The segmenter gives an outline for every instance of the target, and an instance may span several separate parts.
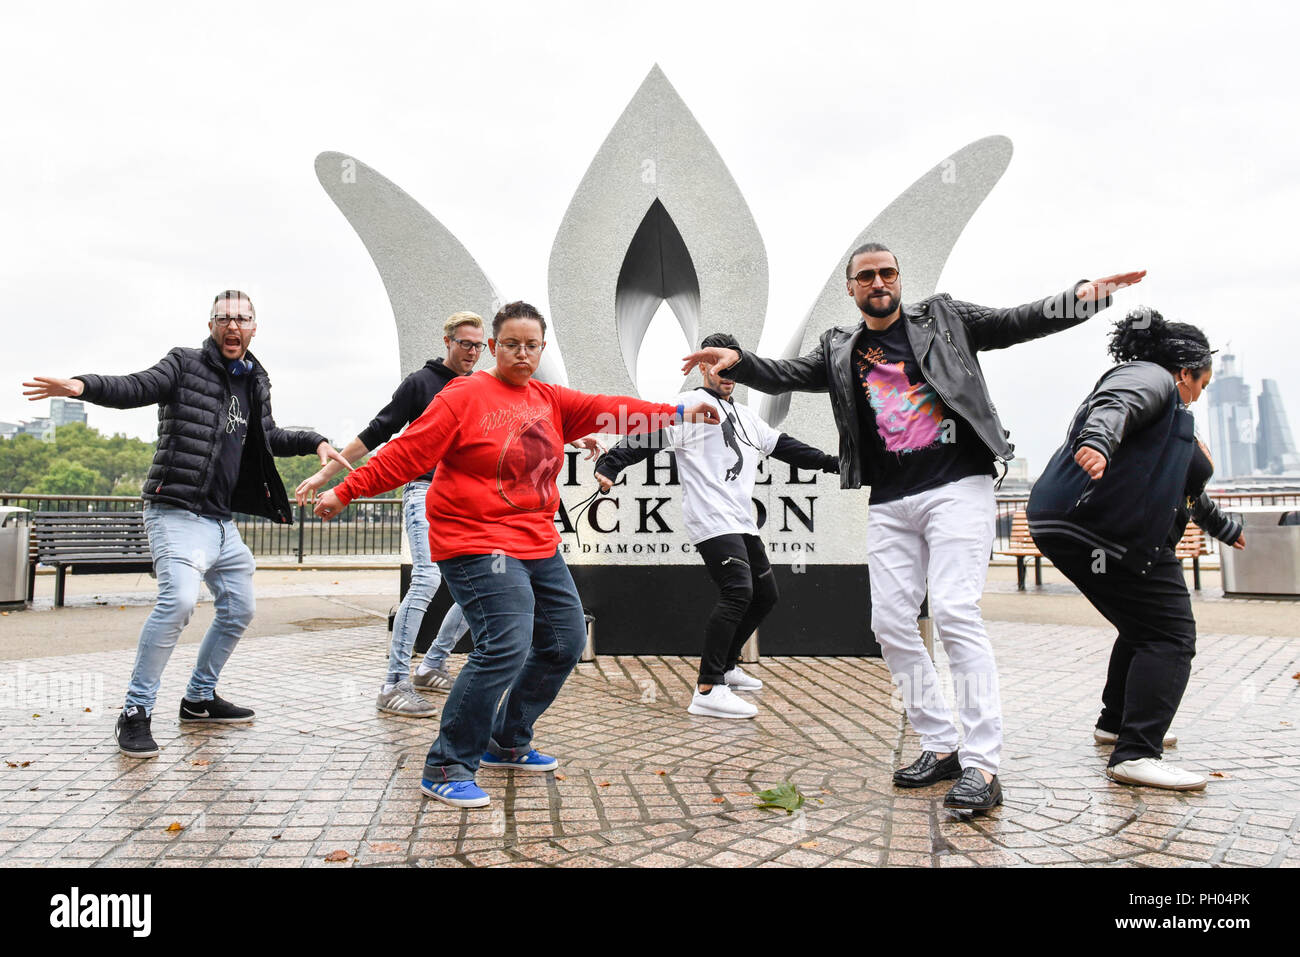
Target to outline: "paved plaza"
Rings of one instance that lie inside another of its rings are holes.
[[[1181,740],[1167,759],[1211,776],[1204,793],[1125,788],[1104,778],[1106,751],[1090,741],[1112,635],[1056,577],[1041,591],[1017,594],[1007,569],[997,569],[984,608],[1001,671],[1006,740],[1002,773],[1006,806],[969,821],[941,808],[947,784],[911,792],[893,789],[889,772],[914,758],[919,744],[897,707],[884,663],[874,658],[767,658],[747,668],[766,682],[754,721],[717,721],[686,714],[697,661],[678,657],[607,657],[580,665],[537,728],[536,746],[561,759],[556,775],[483,771],[478,780],[493,798],[486,810],[458,811],[422,797],[419,772],[437,722],[380,715],[373,704],[387,649],[384,615],[395,599],[395,571],[258,572],[259,622],[231,659],[218,691],[258,712],[256,724],[181,729],[175,713],[210,606],[201,607],[166,672],[153,727],[162,756],[142,762],[119,754],[111,730],[132,663],[136,631],[151,597],[148,578],[71,579],[69,608],[54,611],[43,597],[34,609],[0,617],[0,865],[372,867],[376,866],[750,867],[1189,866],[1295,867],[1300,861],[1300,642],[1297,604],[1217,600],[1213,575],[1196,610],[1202,625],[1192,679],[1173,729]],[[788,780],[807,798],[799,812],[756,808],[755,793]]]

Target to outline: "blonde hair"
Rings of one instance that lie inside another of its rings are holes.
[[[459,326],[468,324],[481,330],[485,327],[482,317],[475,313],[467,311],[453,313],[444,324],[444,337],[451,338],[453,333]]]

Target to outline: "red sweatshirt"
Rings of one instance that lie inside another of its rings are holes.
[[[563,444],[594,432],[626,434],[658,430],[675,421],[676,406],[621,396],[592,395],[556,385],[530,380],[526,386],[513,386],[482,370],[453,380],[438,393],[421,416],[334,489],[343,504],[394,489],[437,466],[426,501],[432,559],[436,561],[463,555],[502,553],[520,559],[550,558],[561,540],[553,519],[560,503],[556,480],[564,462]]]

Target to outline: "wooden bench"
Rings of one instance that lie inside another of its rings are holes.
[[[130,573],[153,572],[152,558],[141,512],[82,512],[34,511],[29,556],[28,602],[33,599],[37,563],[56,567],[55,607],[64,607],[66,573],[87,574],[111,572]]]
[[[1032,557],[1034,561],[1036,586],[1042,586],[1041,571],[1042,555],[1033,541],[1029,529],[1025,510],[1014,512],[1008,549],[995,552],[995,554],[1016,557],[1018,590],[1026,591],[1026,559]],[[1191,557],[1193,564],[1194,590],[1201,590],[1199,557],[1209,554],[1203,530],[1193,521],[1189,521],[1183,535],[1175,548],[1175,554],[1181,561]]]
[[[1042,586],[1041,568],[1042,554],[1035,544],[1030,533],[1026,513],[1023,509],[1014,513],[1010,535],[1008,541],[1009,547],[1005,550],[998,551],[994,554],[1016,557],[1018,590],[1025,591],[1026,567],[1025,560],[1030,557],[1034,558],[1035,581],[1036,586]]]
[[[1204,532],[1194,521],[1189,521],[1184,533],[1174,550],[1180,561],[1190,558],[1193,563],[1193,570],[1194,590],[1201,591],[1201,585],[1199,563],[1199,557],[1209,553]]]

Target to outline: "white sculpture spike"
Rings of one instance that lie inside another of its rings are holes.
[[[790,324],[788,336],[778,358],[795,357],[813,348],[821,334],[831,326],[855,324],[861,318],[847,293],[843,269],[849,253],[858,246],[871,241],[884,243],[899,257],[905,303],[933,295],[943,268],[964,227],[1007,169],[1012,155],[1012,142],[1004,136],[989,136],[971,143],[946,158],[908,187],[848,245],[803,321]],[[823,396],[757,395],[755,410],[774,426],[787,422],[787,431],[827,448],[834,448],[835,433]]]
[[[653,67],[605,139],[576,190],[558,230],[551,252],[548,277],[552,317],[563,338],[583,341],[582,353],[568,356],[569,368],[587,391],[636,395],[636,362],[645,332],[661,301],[668,301],[689,343],[697,345],[701,336],[716,330],[731,330],[748,348],[757,346],[766,309],[768,274],[764,245],[744,198],[718,152],[658,66]]]
[[[360,238],[380,274],[392,307],[398,334],[401,376],[411,373],[441,349],[441,324],[454,312],[468,310],[481,314],[489,325],[500,304],[500,295],[469,252],[443,224],[397,185],[361,161],[339,152],[323,152],[314,161],[318,180]],[[537,378],[562,384],[567,383],[559,356],[547,349]]]

